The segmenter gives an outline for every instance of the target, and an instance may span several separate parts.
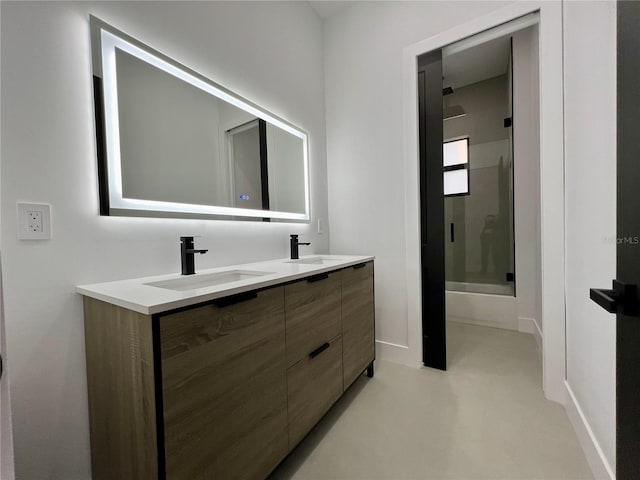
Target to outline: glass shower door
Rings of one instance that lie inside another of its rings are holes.
[[[511,122],[511,79],[509,73],[459,88],[444,97],[444,134],[443,159],[445,195],[445,265],[446,289],[452,291],[505,295],[515,296],[512,127]]]

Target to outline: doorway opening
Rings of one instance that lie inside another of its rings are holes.
[[[424,366],[447,369],[447,327],[450,322],[488,326],[534,333],[540,347],[542,342],[540,169],[538,35],[537,16],[531,15],[431,52],[418,56],[418,75],[420,166],[420,189],[423,361]]]
[[[256,119],[230,129],[226,131],[229,170],[231,177],[231,206],[236,207],[263,210],[269,210],[270,206],[269,194],[267,152],[266,143],[267,131],[266,122],[261,119]]]

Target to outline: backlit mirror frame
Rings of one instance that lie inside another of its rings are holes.
[[[310,214],[308,133],[183,65],[115,28],[94,16],[90,16],[93,76],[100,204],[100,215],[107,215],[188,218],[200,218],[268,221],[272,219],[287,222],[310,222]],[[116,48],[136,57],[166,72],[283,130],[303,140],[305,207],[304,213],[299,213],[158,201],[127,198],[123,196],[123,187],[121,162],[116,69]]]

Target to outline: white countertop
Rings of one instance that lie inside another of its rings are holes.
[[[256,263],[234,265],[198,271],[195,275],[183,276],[178,273],[172,274],[77,286],[78,293],[148,315],[200,303],[243,292],[267,287],[373,260],[373,256],[331,255],[314,254],[299,257],[303,259],[321,258],[331,260],[330,264],[314,264],[292,263],[288,258]],[[184,278],[194,279],[213,274],[233,271],[266,272],[267,274],[250,278],[180,291],[146,284],[167,281]]]

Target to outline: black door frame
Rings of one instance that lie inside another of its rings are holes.
[[[616,268],[617,286],[626,285],[628,296],[617,310],[616,353],[616,479],[623,480],[637,478],[640,473],[640,254],[640,221],[637,210],[638,198],[637,188],[640,177],[640,141],[637,134],[637,127],[640,123],[640,92],[637,87],[640,76],[640,35],[637,30],[640,23],[640,2],[617,1],[617,206],[617,236],[619,240],[616,247]]]
[[[446,324],[445,301],[445,257],[443,162],[443,103],[442,80],[442,51],[438,49],[418,56],[418,115],[419,137],[420,206],[422,330],[422,361],[425,366],[446,370]]]

